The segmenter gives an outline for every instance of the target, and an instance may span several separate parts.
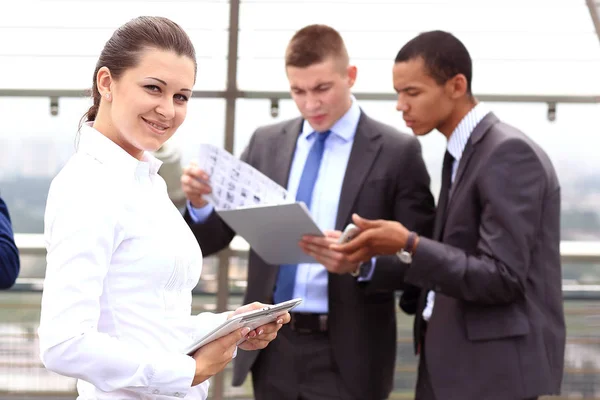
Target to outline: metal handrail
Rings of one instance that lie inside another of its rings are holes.
[[[563,264],[581,264],[600,263],[600,241],[592,241],[588,242],[578,241],[563,241],[561,244],[561,259]],[[600,285],[596,284],[583,284],[565,280],[563,283],[563,294],[566,299],[582,300],[593,299],[595,300],[600,299]],[[20,252],[21,256],[38,256],[43,257],[46,253],[44,242],[43,234],[15,234],[15,240]],[[226,259],[233,256],[243,258],[247,257],[249,245],[243,238],[235,236],[228,248],[216,257],[222,257]],[[34,291],[41,291],[43,288],[43,278],[18,278],[15,290]]]
[[[562,241],[560,245],[561,255],[561,259],[563,263],[600,263],[600,241]],[[46,252],[43,234],[21,234],[17,233],[15,236],[15,241],[22,255],[29,255],[44,256]],[[245,256],[249,249],[248,243],[241,236],[235,236],[228,248],[234,256]]]
[[[491,102],[530,103],[560,103],[591,104],[600,103],[600,95],[538,94],[508,94],[480,93],[475,95],[480,101]],[[243,99],[265,99],[276,100],[291,99],[290,91],[269,91],[232,89],[234,90],[195,90],[192,97],[198,98]],[[0,88],[0,97],[37,97],[60,98],[81,98],[90,97],[90,89],[24,89],[12,89]],[[398,98],[394,92],[353,92],[354,96],[360,100],[387,101],[394,101]]]

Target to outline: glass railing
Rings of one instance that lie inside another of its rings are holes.
[[[44,251],[39,242],[40,237],[18,235],[17,239],[23,261],[23,271],[15,288],[0,293],[0,399],[48,398],[75,398],[75,380],[46,371],[40,361],[37,333],[44,272]],[[563,398],[600,399],[600,244],[590,242],[585,244],[563,243],[562,247],[564,271],[564,304],[568,331],[563,388]],[[219,297],[226,299],[227,308],[232,309],[240,305],[245,288],[247,247],[243,240],[236,239],[230,248],[218,257],[206,257],[202,277],[193,295],[193,312],[216,311]],[[392,399],[411,399],[416,378],[417,360],[412,351],[412,318],[398,311],[397,318],[398,332],[396,372]],[[231,387],[231,365],[223,373],[216,377],[211,389],[212,399],[253,399],[250,379],[241,387]],[[228,278],[224,285],[218,281],[220,260],[227,262]],[[218,287],[227,288],[224,293],[218,291]]]

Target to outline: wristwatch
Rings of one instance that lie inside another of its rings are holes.
[[[396,254],[400,261],[409,265],[412,261],[412,256],[415,250],[415,248],[417,233],[410,231],[404,248],[397,252]]]
[[[367,261],[362,263],[357,267],[355,271],[350,272],[350,275],[357,278],[365,278],[368,274],[370,270],[372,263],[371,261]]]

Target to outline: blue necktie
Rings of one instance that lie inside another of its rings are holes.
[[[311,148],[306,160],[297,191],[296,200],[304,202],[309,209],[310,208],[314,186],[318,175],[324,150],[325,142],[331,132],[327,131],[323,133],[316,133],[317,137]],[[296,263],[292,265],[284,265],[280,266],[274,293],[274,303],[290,300],[293,296],[297,267]]]

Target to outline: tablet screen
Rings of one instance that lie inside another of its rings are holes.
[[[204,345],[210,342],[226,335],[236,330],[244,327],[248,327],[253,330],[263,325],[276,321],[278,317],[291,310],[302,302],[302,298],[297,298],[260,309],[241,314],[236,315],[229,319],[201,338],[198,339],[189,345],[184,349],[184,353],[190,355]],[[238,345],[245,341],[241,340]]]

